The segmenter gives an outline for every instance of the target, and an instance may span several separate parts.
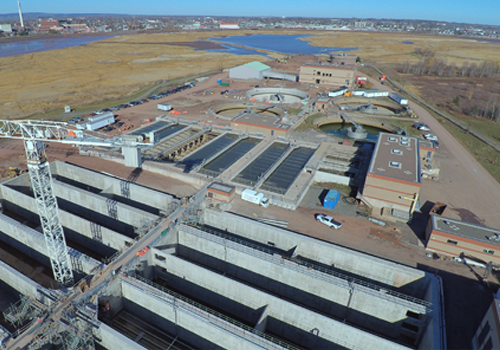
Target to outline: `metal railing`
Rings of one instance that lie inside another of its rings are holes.
[[[184,226],[180,229],[198,237],[214,241],[220,244],[231,246],[235,249],[258,257],[287,267],[319,279],[335,284],[344,288],[352,289],[355,285],[366,289],[357,288],[358,291],[368,293],[376,297],[385,299],[392,297],[398,301],[403,301],[411,304],[422,305],[425,309],[426,313],[432,313],[433,303],[420,299],[356,278],[305,261],[299,258],[292,258],[281,255],[276,257],[277,251],[273,250],[233,237],[227,236],[221,233],[205,228],[196,229],[186,226]],[[209,234],[217,237],[217,239],[210,239]],[[224,242],[224,240],[231,243]]]
[[[266,341],[263,345],[268,349],[270,345],[274,345],[273,348],[278,349],[301,350],[301,349],[278,338],[269,335],[256,329],[209,308],[197,302],[158,284],[139,275],[133,272],[128,276],[147,284],[165,293],[174,298],[173,301],[175,303],[177,299],[195,308],[196,309],[192,310],[195,314],[199,314],[199,310],[207,313],[244,331],[243,334],[236,334],[250,341],[254,342],[256,341],[247,338],[249,334],[262,338]],[[235,333],[222,323],[217,321],[212,318],[205,318],[211,323],[221,327],[228,331]],[[180,304],[176,304],[177,307],[181,307]],[[269,344],[270,341],[273,344]]]

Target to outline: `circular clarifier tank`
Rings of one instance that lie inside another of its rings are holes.
[[[250,101],[255,101],[267,103],[290,103],[303,102],[309,100],[310,96],[306,93],[302,91],[296,89],[274,88],[255,88],[247,92],[247,96]]]

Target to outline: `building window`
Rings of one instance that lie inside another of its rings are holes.
[[[459,243],[457,241],[451,240],[447,240],[448,245],[449,244],[456,245]]]
[[[318,70],[317,75],[321,75],[321,72],[319,71]]]
[[[399,169],[401,168],[401,164],[400,162],[392,161],[390,163],[389,161],[389,166],[395,168],[399,168]]]
[[[488,321],[487,320],[477,339],[478,340],[478,344],[479,346],[483,344],[484,341],[490,330],[490,326]]]
[[[392,148],[391,153],[397,155],[402,155],[403,153],[401,150],[397,149],[393,149]]]
[[[345,85],[349,86],[347,85],[349,85],[349,80],[346,79],[345,81]]]
[[[494,251],[489,249],[484,249],[483,252],[491,255],[494,255]]]

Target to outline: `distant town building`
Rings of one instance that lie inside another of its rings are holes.
[[[302,83],[317,84],[336,87],[352,85],[355,79],[356,67],[352,66],[344,66],[325,64],[320,64],[308,63],[300,66],[299,81]]]
[[[55,19],[51,18],[49,19],[39,19],[39,23],[38,25],[37,32],[42,33],[46,33],[50,31],[61,31],[64,29],[63,28],[59,26],[59,21]]]
[[[11,24],[0,24],[0,31],[8,33],[11,33],[12,32],[12,28]]]
[[[85,24],[69,24],[65,26],[65,30],[69,32],[78,33],[87,33],[91,32],[90,28]]]
[[[389,216],[400,217],[397,215],[405,213],[405,215],[401,215],[401,219],[408,219],[418,205],[418,200],[420,193],[421,184],[420,163],[420,151],[418,138],[397,135],[386,133],[380,133],[377,142],[359,198],[370,207],[380,209],[380,214],[385,214],[386,210]]]
[[[220,25],[220,29],[240,29],[238,23],[234,22],[221,22]]]

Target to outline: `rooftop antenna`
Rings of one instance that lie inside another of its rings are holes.
[[[21,4],[19,0],[18,0],[18,4],[19,16],[20,20],[21,28],[24,29],[24,25],[22,13]]]

